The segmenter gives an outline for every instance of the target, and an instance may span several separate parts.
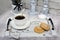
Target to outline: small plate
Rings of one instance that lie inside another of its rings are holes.
[[[30,21],[27,21],[25,25],[21,26],[19,26],[15,25],[14,20],[12,20],[10,24],[13,28],[18,29],[24,29],[30,26]]]

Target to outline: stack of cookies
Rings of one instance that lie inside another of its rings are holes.
[[[38,33],[41,34],[39,33],[44,33],[45,31],[49,31],[50,30],[50,26],[48,24],[41,22],[41,24],[40,25],[35,27],[34,30],[34,32]]]

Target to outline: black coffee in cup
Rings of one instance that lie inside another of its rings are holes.
[[[26,18],[23,16],[19,16],[21,15],[15,17],[16,20],[21,20]]]

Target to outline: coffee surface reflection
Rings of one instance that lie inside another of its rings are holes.
[[[22,20],[26,18],[23,16],[16,16],[15,19],[18,20]]]

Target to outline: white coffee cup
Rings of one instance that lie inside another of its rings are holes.
[[[14,23],[18,26],[22,26],[26,24],[28,20],[28,16],[24,14],[17,14],[14,18]]]

